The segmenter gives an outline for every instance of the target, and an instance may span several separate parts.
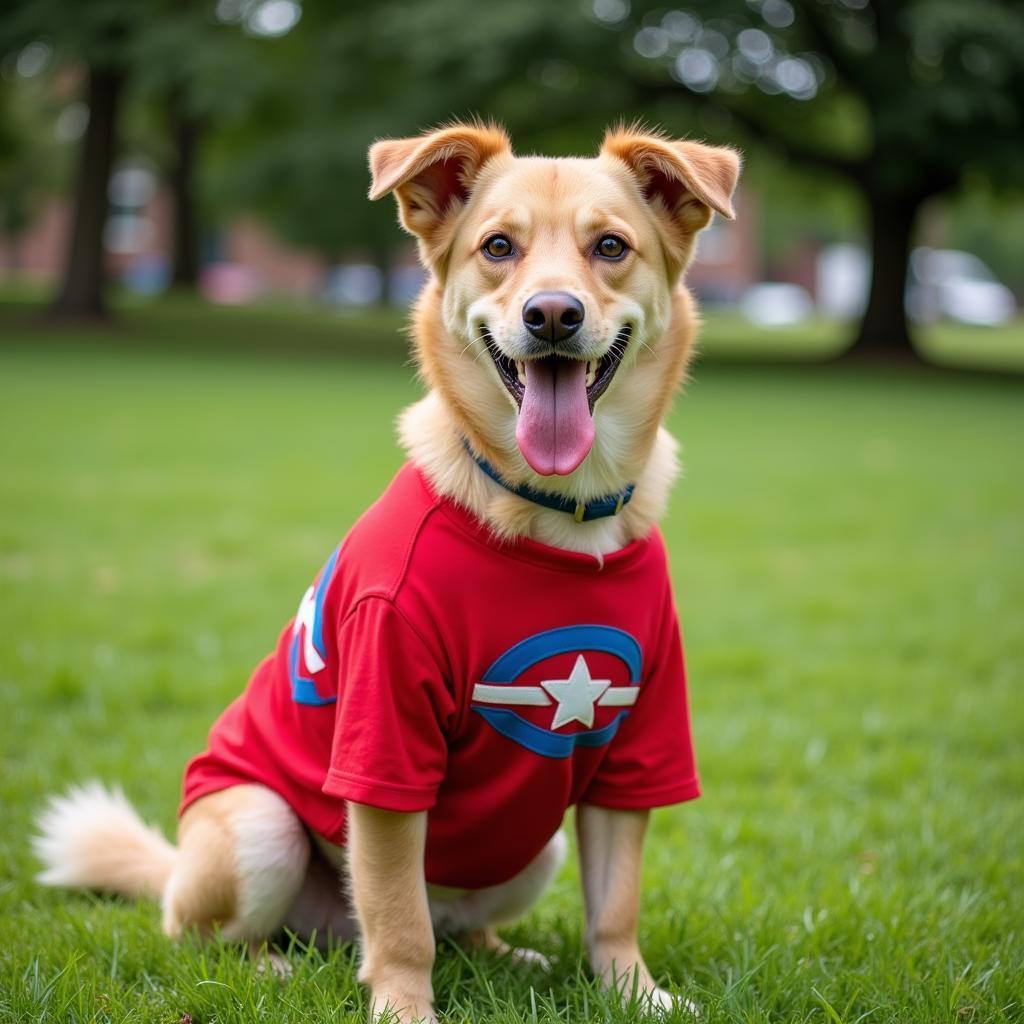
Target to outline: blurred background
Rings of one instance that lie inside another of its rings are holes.
[[[519,0],[484,10],[468,0],[420,0],[416,3],[288,0],[13,0],[0,16],[0,289],[5,298],[45,302],[53,315],[72,319],[105,316],[118,302],[177,294],[216,304],[288,303],[296,309],[387,311],[405,308],[423,281],[411,244],[398,232],[391,203],[367,203],[366,149],[377,136],[413,134],[450,117],[478,113],[504,121],[520,151],[592,154],[607,123],[640,117],[677,135],[738,144],[747,158],[735,224],[716,222],[703,237],[690,284],[715,317],[707,350],[822,357],[842,352],[1024,366],[1024,258],[1024,15],[1016,2],[940,0],[701,0],[678,6],[635,0]]]

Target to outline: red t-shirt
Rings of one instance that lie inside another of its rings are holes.
[[[418,470],[407,464],[329,558],[271,655],[210,730],[208,750],[187,765],[181,810],[205,794],[243,782],[260,782],[281,794],[310,829],[339,844],[344,841],[345,799],[406,813],[428,809],[425,878],[435,884],[475,889],[499,883],[517,874],[538,854],[558,828],[568,807],[579,802],[633,810],[681,802],[699,796],[690,731],[681,643],[660,532],[599,560],[526,540],[501,542],[460,506],[436,494]]]

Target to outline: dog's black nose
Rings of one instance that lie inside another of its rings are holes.
[[[524,306],[522,315],[524,324],[534,337],[556,344],[572,336],[584,321],[584,307],[578,299],[566,292],[540,292],[528,299]]]

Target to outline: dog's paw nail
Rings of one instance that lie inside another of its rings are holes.
[[[515,947],[510,949],[508,955],[518,962],[536,967],[545,972],[550,972],[552,968],[551,960],[539,951],[528,948],[520,947]]]

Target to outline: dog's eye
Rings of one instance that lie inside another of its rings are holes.
[[[512,255],[513,249],[512,243],[506,236],[500,235],[494,235],[487,240],[483,245],[482,250],[486,255],[492,259],[499,260],[504,259]]]
[[[605,259],[612,260],[619,260],[627,253],[628,247],[624,240],[614,235],[606,235],[600,239],[595,250],[595,254]]]

